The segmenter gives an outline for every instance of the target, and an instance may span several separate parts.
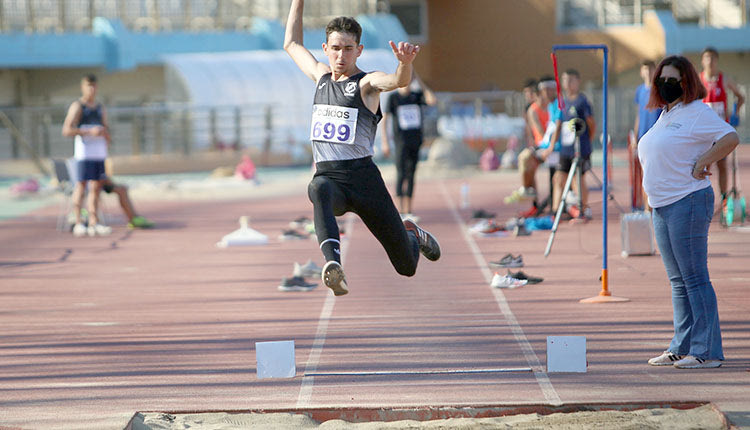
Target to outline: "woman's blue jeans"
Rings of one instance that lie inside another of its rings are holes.
[[[710,185],[704,189],[694,192],[674,203],[653,210],[653,221],[656,239],[671,286],[673,307],[674,336],[667,351],[679,355],[690,355],[703,359],[724,360],[716,296],[709,277],[707,262],[708,232],[712,216],[714,203],[714,194]]]

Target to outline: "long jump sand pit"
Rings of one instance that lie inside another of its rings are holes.
[[[319,429],[334,430],[357,429],[363,430],[386,429],[565,429],[573,430],[594,429],[672,429],[676,430],[697,429],[728,429],[729,425],[724,415],[711,403],[689,402],[670,403],[662,402],[651,404],[570,405],[555,407],[541,405],[488,407],[435,407],[391,409],[383,408],[358,408],[289,410],[264,410],[237,412],[172,413],[156,412],[136,412],[125,430],[153,430],[202,429],[225,430],[252,429]]]

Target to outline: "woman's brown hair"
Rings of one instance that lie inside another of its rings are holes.
[[[701,81],[699,76],[691,62],[686,58],[682,56],[670,56],[663,59],[658,65],[653,76],[649,101],[647,108],[653,109],[665,107],[668,103],[660,96],[657,85],[657,80],[661,75],[663,67],[670,65],[674,67],[679,71],[681,78],[680,84],[683,90],[683,102],[686,104],[698,99],[702,99],[707,96],[706,90]]]

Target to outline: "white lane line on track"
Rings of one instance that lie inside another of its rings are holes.
[[[549,378],[512,311],[501,289],[489,287],[493,294],[498,305],[510,328],[521,348],[528,365],[532,368],[535,377],[548,403],[552,405],[561,405],[562,401],[551,383]],[[451,198],[443,181],[440,181],[441,192],[456,222],[460,227],[465,240],[471,250],[476,262],[486,281],[487,286],[491,283],[492,273],[487,266],[484,256],[469,231],[465,223],[461,218],[454,202]]]
[[[336,298],[332,291],[329,291],[320,314],[319,321],[314,341],[305,368],[296,406],[298,408],[309,406],[312,395],[314,380],[314,376],[306,376],[316,372],[325,342],[328,326],[334,306]],[[346,240],[341,241],[341,260],[343,266],[352,237],[354,214],[350,213],[346,216],[345,228]]]
[[[309,374],[304,376],[368,376],[391,375],[417,375],[440,374],[462,374],[485,373],[500,373],[523,372],[532,372],[531,368],[528,367],[524,368],[499,368],[477,369],[460,369],[411,371],[371,371],[349,372],[326,372]]]

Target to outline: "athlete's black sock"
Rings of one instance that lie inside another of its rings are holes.
[[[331,261],[335,261],[341,264],[340,245],[340,241],[336,239],[328,239],[323,241],[320,245],[321,250],[325,258],[326,262]]]

